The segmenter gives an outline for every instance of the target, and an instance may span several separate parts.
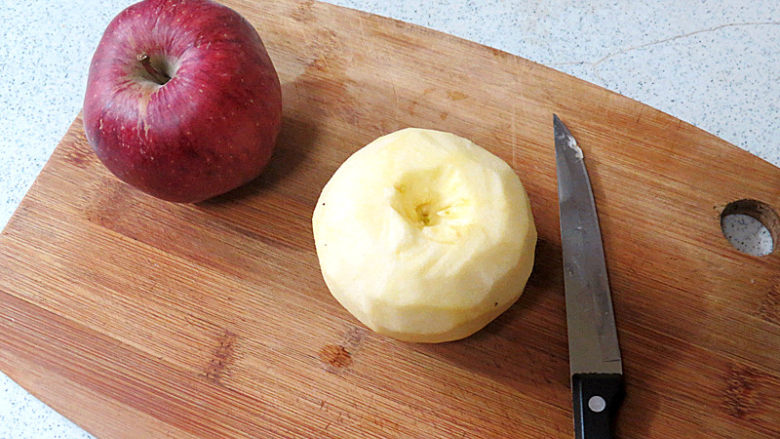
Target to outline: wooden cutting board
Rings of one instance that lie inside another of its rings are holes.
[[[196,205],[179,205],[153,199],[116,180],[98,161],[85,140],[81,118],[77,118],[0,237],[0,369],[44,401],[100,438],[571,438],[572,427],[551,113],[559,113],[584,149],[600,216],[624,361],[628,395],[619,418],[618,438],[777,438],[780,434],[780,254],[757,257],[736,252],[722,235],[719,216],[728,202],[753,198],[780,208],[780,169],[690,125],[627,98],[509,54],[412,25],[312,1],[226,1],[252,22],[263,36],[284,85],[284,124],[277,152],[267,172],[255,182],[216,199]],[[446,130],[472,139],[512,164],[529,192],[539,234],[536,268],[520,301],[488,327],[464,341],[436,345],[405,344],[374,334],[350,316],[330,295],[319,272],[309,220],[320,190],[342,161],[373,138],[408,125]]]

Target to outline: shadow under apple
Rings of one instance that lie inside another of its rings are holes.
[[[288,176],[294,173],[297,168],[306,160],[318,137],[318,129],[314,124],[306,120],[293,118],[285,115],[282,119],[282,125],[272,157],[263,172],[255,179],[235,189],[196,204],[200,207],[213,207],[232,203],[238,201],[252,198],[264,192],[273,190],[282,185]]]

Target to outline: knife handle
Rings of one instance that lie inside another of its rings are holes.
[[[572,375],[573,408],[575,435],[575,439],[613,439],[612,426],[618,410],[624,396],[623,379],[621,374],[615,374],[586,373]]]

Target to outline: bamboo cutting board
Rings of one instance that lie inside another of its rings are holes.
[[[571,438],[572,427],[551,113],[559,114],[583,147],[599,211],[629,394],[618,419],[618,438],[775,438],[780,436],[780,254],[756,257],[736,252],[722,235],[719,220],[726,203],[753,198],[780,209],[780,169],[679,120],[611,92],[509,54],[415,26],[312,1],[226,1],[258,27],[279,72],[284,92],[284,125],[275,158],[262,178],[228,194],[197,205],[179,205],[153,199],[117,181],[96,159],[85,140],[81,119],[77,118],[0,237],[0,369],[51,406],[100,438]],[[504,159],[516,170],[529,192],[540,238],[535,269],[522,299],[483,331],[463,341],[436,345],[405,344],[369,332],[335,302],[321,279],[309,221],[320,189],[344,159],[375,137],[409,125],[444,130],[470,138]]]

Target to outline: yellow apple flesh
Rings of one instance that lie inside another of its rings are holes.
[[[405,341],[420,342],[445,342],[467,337],[482,328],[512,305],[521,295],[533,265],[536,231],[528,197],[517,175],[504,161],[468,140],[446,132],[409,128],[381,137],[358,151],[343,163],[323,189],[313,215],[313,228],[317,253],[324,279],[333,296],[356,318],[374,331]]]

